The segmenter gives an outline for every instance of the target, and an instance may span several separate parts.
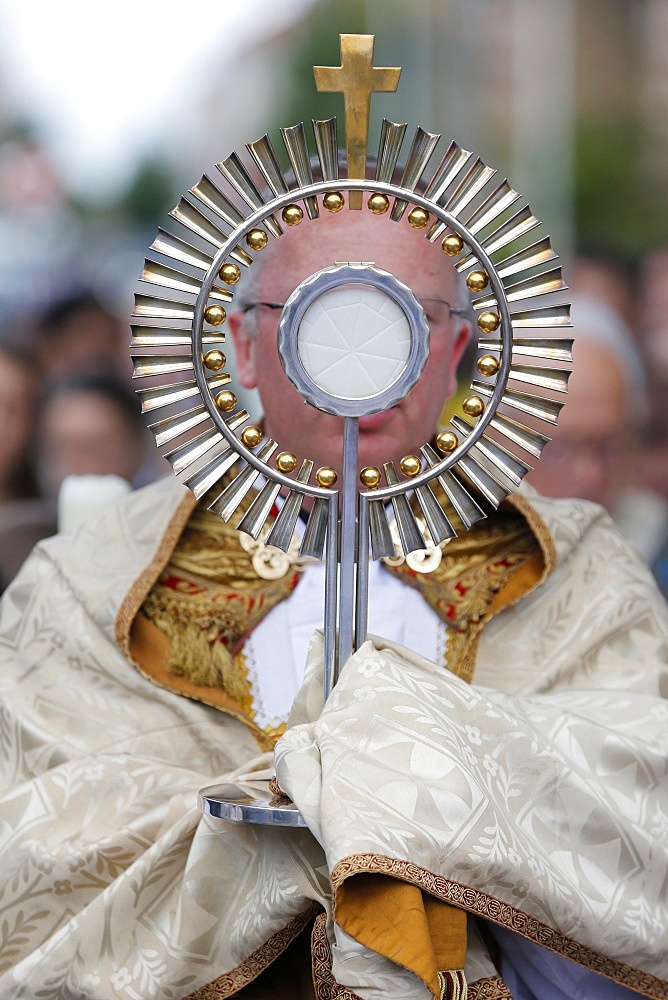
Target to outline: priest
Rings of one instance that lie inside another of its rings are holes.
[[[649,575],[599,507],[578,500],[550,501],[525,488],[469,531],[419,558],[401,557],[370,566],[369,640],[351,657],[326,705],[322,699],[323,567],[250,540],[207,510],[182,487],[170,478],[132,494],[103,516],[40,545],[4,598],[2,620],[2,782],[0,814],[0,996],[16,998],[349,997],[464,998],[668,997],[668,864],[666,608]],[[286,233],[258,259],[230,317],[240,383],[261,391],[265,434],[321,466],[341,467],[342,420],[307,407],[283,374],[276,347],[277,320],[288,295],[306,276],[339,260],[373,260],[412,288],[428,319],[432,344],[424,373],[408,397],[389,410],[360,419],[360,466],[411,455],[435,431],[469,334],[455,272],[446,257],[408,225],[345,210]],[[252,786],[275,772],[279,789],[298,805],[309,827],[293,830],[230,824],[200,815],[197,790],[229,777]]]

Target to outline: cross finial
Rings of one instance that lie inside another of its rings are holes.
[[[397,89],[401,68],[373,67],[373,52],[375,35],[340,34],[341,67],[314,66],[316,86],[319,92],[340,92],[344,93],[346,132],[346,144],[349,178],[363,179],[365,175],[371,93],[376,92],[393,92]],[[362,191],[351,190],[349,204],[351,209],[362,210]]]

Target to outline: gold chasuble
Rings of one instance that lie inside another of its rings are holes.
[[[250,724],[264,750],[285,731],[285,723],[260,731],[255,722],[252,686],[245,663],[244,645],[251,632],[278,603],[288,598],[296,588],[307,561],[298,558],[296,545],[287,554],[255,542],[235,529],[242,510],[229,525],[207,510],[204,502],[195,508],[167,563],[146,598],[132,627],[131,656],[147,673],[182,694],[239,714]],[[446,626],[448,637],[447,668],[470,683],[475,669],[475,645],[482,627],[493,615],[528,592],[545,575],[547,555],[539,539],[542,531],[515,507],[521,500],[508,501],[498,512],[447,543],[440,564],[430,572],[419,572],[402,560],[388,560],[387,570],[407,585],[417,589]]]

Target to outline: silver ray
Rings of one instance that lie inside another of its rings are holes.
[[[511,365],[509,376],[512,379],[560,392],[567,392],[567,386],[571,371],[563,369],[516,365]]]
[[[550,261],[558,259],[558,256],[551,246],[550,237],[548,236],[509,256],[497,264],[497,273],[502,278],[524,271]]]
[[[201,288],[201,280],[169,267],[147,257],[139,280],[188,293],[198,295]],[[232,300],[232,292],[214,286],[209,293],[209,298],[227,303]]]
[[[255,482],[261,474],[259,470],[247,464],[225,488],[219,496],[209,505],[208,509],[221,517],[224,521],[228,521],[235,512]],[[258,459],[266,462],[279,445],[270,438],[257,452]]]
[[[225,439],[221,439],[220,445],[215,449],[213,457],[209,458],[206,463],[194,472],[183,478],[183,482],[193,493],[198,500],[207,493],[238,460],[238,454]],[[229,428],[234,431],[250,418],[246,410],[241,410],[225,420]]]
[[[498,412],[491,418],[490,425],[502,434],[509,440],[523,448],[529,454],[538,459],[540,458],[543,448],[551,439]]]
[[[519,487],[524,477],[533,467],[524,462],[487,436],[483,434],[471,448],[471,452],[481,454],[497,468],[510,482]],[[456,414],[452,419],[452,424],[463,437],[468,437],[474,428]]]
[[[550,307],[511,313],[511,321],[513,328],[546,328],[571,327],[570,306],[564,304]]]
[[[454,140],[448,148],[428,185],[425,190],[424,196],[432,201],[440,203],[442,198],[447,195],[448,190],[472,155],[470,151],[461,148]]]
[[[520,196],[504,179],[484,201],[466,220],[464,224],[466,229],[475,235],[496,219],[516,201]]]
[[[131,355],[134,366],[133,376],[137,378],[143,378],[151,376],[161,375],[193,370],[192,353],[171,355]]]
[[[484,187],[495,174],[496,170],[485,165],[478,157],[458,184],[452,193],[447,199],[444,206],[454,217],[458,218],[465,208]],[[432,227],[428,234],[428,240],[433,241],[439,237],[447,227],[445,223],[439,222]]]
[[[428,132],[419,126],[416,131],[400,184],[403,189],[414,191],[417,184],[425,169],[429,159],[437,145],[440,138],[440,134]],[[407,203],[405,199],[395,198],[390,217],[394,221],[399,221],[403,216]]]
[[[566,290],[567,286],[562,278],[561,266],[505,287],[505,298],[510,302],[514,302]],[[493,295],[473,300],[472,305],[475,310],[490,308],[496,304],[496,299]]]
[[[460,519],[467,529],[478,520],[486,516],[483,510],[451,471],[447,470],[436,477],[439,483]],[[435,467],[442,460],[430,444],[425,444],[421,450],[431,468]]]
[[[247,144],[247,148],[274,195],[279,196],[288,192],[288,187],[282,172],[275,149],[268,135],[266,133],[263,137]]]
[[[541,338],[513,338],[511,347],[513,356],[518,355],[524,355],[563,362],[572,362],[573,338],[565,338],[547,339]],[[479,340],[478,345],[479,349],[484,351],[501,352],[502,342],[500,338],[484,338]]]
[[[465,489],[456,477],[448,470],[436,477],[458,515],[467,529],[478,520],[486,516],[483,510]],[[425,444],[421,450],[431,469],[436,466],[443,460],[430,444]]]
[[[135,294],[135,306],[132,314],[132,318],[162,319],[172,321],[186,321],[191,324],[194,317],[194,308],[192,304],[165,299],[161,299],[142,294]]]
[[[556,425],[559,413],[564,404],[562,401],[548,399],[511,389],[506,389],[502,396],[501,401],[512,408],[554,425]],[[471,384],[471,388],[478,394],[491,397],[493,392],[493,386],[474,380]]]
[[[280,489],[280,485],[269,480],[264,485],[251,504],[238,525],[238,530],[242,531],[257,539],[270,513]]]
[[[312,124],[315,138],[316,146],[322,174],[322,179],[327,181],[339,179],[337,124],[337,119],[335,117],[325,120],[312,120]]]
[[[407,497],[403,494],[391,497],[392,506],[401,544],[402,551],[406,555],[413,551],[418,551],[425,548],[425,541]],[[393,462],[388,462],[383,465],[388,486],[395,485],[400,481]]]
[[[539,220],[532,214],[530,209],[527,205],[499,227],[481,242],[487,253],[491,254],[518,239],[540,224]],[[472,253],[457,262],[456,267],[458,271],[465,271],[478,263],[477,259]]]
[[[296,490],[290,492],[265,542],[287,552],[292,538],[297,520],[303,501],[303,494]],[[313,467],[313,462],[309,460],[304,460],[299,472],[296,477],[297,482],[304,484],[308,483]]]
[[[164,457],[169,461],[175,474],[185,471],[189,466],[200,459],[214,446],[224,439],[222,433],[212,427],[197,435],[190,441],[166,453]]]
[[[458,461],[456,467],[462,471],[471,483],[493,507],[497,507],[504,500],[508,493],[508,489],[494,476],[492,472],[483,466],[474,456],[471,449],[465,456]]]
[[[304,125],[303,122],[293,126],[280,129],[283,140],[299,187],[304,187],[312,184],[313,178]],[[309,218],[314,219],[320,215],[316,196],[307,196],[304,200]]]
[[[209,415],[204,403],[197,406],[170,417],[164,418],[148,425],[149,429],[154,433],[156,446],[159,447],[173,440],[207,420]]]
[[[187,478],[183,477],[182,481],[195,496],[199,500],[220,480],[239,459],[237,452],[230,447],[224,440],[221,447],[209,461],[195,472],[190,474]]]
[[[323,498],[315,498],[309,516],[300,548],[300,556],[323,560],[327,534],[328,508],[328,502]]]
[[[393,174],[406,129],[407,123],[394,123],[384,118],[382,122],[381,129],[375,179],[384,183],[391,183]]]
[[[369,500],[369,528],[371,540],[372,559],[378,560],[384,557],[394,557],[396,553],[384,503],[380,500]]]
[[[181,198],[177,206],[170,212],[170,216],[191,232],[195,234],[217,249],[223,246],[226,238],[224,232],[212,222],[195,206],[185,198]],[[230,256],[239,263],[248,266],[252,263],[252,257],[238,246],[235,250],[231,251]]]
[[[456,536],[456,532],[429,486],[417,486],[416,495],[431,536],[435,544]]]
[[[247,171],[237,153],[233,152],[230,156],[216,165],[231,185],[248,205],[255,210],[260,209],[265,205],[265,201]],[[264,224],[269,232],[276,237],[280,236],[282,229],[272,214],[265,218]]]
[[[200,390],[196,380],[189,380],[143,389],[137,389],[136,394],[140,398],[142,406],[142,412],[149,412],[166,406],[175,404],[198,394]],[[228,373],[223,373],[212,377],[207,383],[211,390],[230,384],[231,378]]]
[[[173,259],[186,263],[201,271],[207,271],[212,263],[212,257],[185,241],[159,227],[156,238],[151,245],[151,249]]]
[[[227,224],[231,230],[243,224],[245,217],[239,210],[226,196],[209,176],[205,174],[198,183],[190,189],[191,194]]]
[[[133,333],[129,348],[155,348],[190,345],[192,341],[192,335],[190,326],[180,328],[168,326],[164,327],[155,325],[147,326],[140,324],[133,324],[131,328]],[[202,332],[202,343],[209,345],[225,345],[225,333],[212,332]]]

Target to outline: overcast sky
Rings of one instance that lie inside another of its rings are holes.
[[[68,186],[83,192],[112,188],[127,178],[142,151],[164,137],[172,123],[178,122],[180,141],[187,140],[188,115],[183,110],[188,103],[196,110],[198,95],[206,91],[206,83],[226,61],[256,38],[280,29],[312,5],[313,0],[185,0],[118,0],[105,5],[85,0],[2,0],[0,7],[0,70],[5,106],[37,123]],[[193,128],[197,113],[190,113],[190,123]]]

